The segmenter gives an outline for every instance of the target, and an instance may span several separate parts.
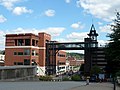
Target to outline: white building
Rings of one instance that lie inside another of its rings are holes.
[[[6,55],[0,54],[0,66],[4,66],[5,56]]]

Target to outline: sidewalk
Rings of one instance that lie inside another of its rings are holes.
[[[109,83],[90,83],[89,85],[83,85],[85,86],[76,87],[69,90],[113,90],[113,84]],[[116,86],[116,90],[120,90],[120,87]]]

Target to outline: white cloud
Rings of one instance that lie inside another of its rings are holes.
[[[75,42],[78,41],[76,42],[80,41],[81,42],[82,41],[83,43],[84,39],[85,38],[89,36],[87,36],[88,32],[76,33],[78,32],[72,32],[71,34],[67,35],[67,40]]]
[[[13,30],[12,29],[10,33],[8,30],[7,34],[14,34],[27,33],[32,33],[38,35],[38,33],[41,31],[39,29],[31,28],[24,28],[18,27],[20,28],[17,28]]]
[[[78,23],[74,23],[70,26],[74,29],[83,29],[84,27],[85,26],[80,23],[82,22],[76,22]]]
[[[109,33],[111,33],[112,32],[110,28],[112,27],[110,25],[106,25],[104,26],[100,26],[99,28],[100,32]]]
[[[115,10],[116,10],[120,11],[120,4],[119,6],[120,0],[114,0],[116,1],[110,0],[78,0],[77,2],[77,6],[80,7],[82,7],[85,11],[86,12],[91,14],[98,18],[102,19],[106,21],[111,21],[115,16]]]
[[[0,15],[0,23],[2,23],[6,21],[7,19],[2,15]]]
[[[15,7],[13,11],[14,14],[16,15],[20,15],[24,13],[30,13],[34,12],[30,9],[25,8],[27,7]]]
[[[0,0],[0,5],[2,5],[9,10],[13,9],[14,4],[21,1],[22,0]]]
[[[69,41],[64,38],[54,38],[53,41],[63,42],[67,42]]]
[[[48,28],[44,30],[42,30],[52,35],[53,36],[58,36],[66,29],[62,27],[50,27]]]
[[[27,8],[23,6],[21,7],[15,7],[15,4],[22,1],[26,1],[24,0],[0,0],[0,5],[4,6],[5,8],[13,12],[14,14],[19,15],[20,15],[24,13],[32,13],[32,10],[31,9],[27,9]]]
[[[25,29],[20,27],[16,29],[11,31],[12,32],[7,32],[10,33],[15,33],[13,34],[18,33],[16,34],[21,33],[29,33],[27,32],[37,34],[40,32],[45,32],[49,34],[51,34],[51,36],[58,36],[66,29],[62,27],[50,27],[43,29],[37,29],[33,28],[29,29]]]
[[[98,22],[98,25],[103,25],[103,23],[102,22]]]
[[[47,11],[46,10],[44,14],[49,17],[51,17],[55,15],[55,10],[49,9]]]
[[[71,25],[72,28],[77,29],[79,28],[79,24],[77,23],[75,23]]]
[[[0,30],[0,50],[4,50],[5,42],[5,38],[4,35],[5,37],[5,32],[2,30]]]
[[[0,37],[3,37],[5,34],[5,32],[1,30],[0,31]]]
[[[38,35],[39,32],[44,32],[48,33],[53,37],[54,36],[58,36],[66,29],[63,27],[50,27],[43,29],[37,29],[33,28],[27,29],[19,27],[20,28],[17,28],[13,30],[0,30],[0,39],[1,37],[0,42],[0,49],[3,49],[4,51],[5,41],[5,37],[3,37],[7,34],[14,34],[27,33],[32,33]]]
[[[11,30],[13,31],[9,33],[13,33],[14,31],[14,35],[16,32],[16,34],[21,33],[25,33],[29,31],[29,29],[24,29],[20,27],[14,30]],[[32,30],[32,29],[31,28],[31,30]],[[30,30],[30,32],[31,32],[31,31]]]
[[[98,40],[98,46],[101,47],[105,46],[108,42],[109,41],[102,40]]]
[[[65,0],[66,3],[70,3],[72,1],[70,0]]]

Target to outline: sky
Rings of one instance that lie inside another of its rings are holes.
[[[106,37],[108,33],[111,33],[110,26],[110,25],[113,21],[115,17],[115,13],[116,11],[120,11],[120,0],[114,0],[116,1],[110,0],[0,0],[0,50],[4,50],[5,48],[5,35],[7,34],[26,33],[32,33],[37,34],[40,32],[45,32],[51,34],[52,38],[52,40],[56,40],[60,42],[67,42],[65,41],[74,42],[83,42],[90,30],[91,25],[94,24],[96,30],[98,34],[99,34],[98,39],[99,44],[104,45],[109,39],[110,38]]]

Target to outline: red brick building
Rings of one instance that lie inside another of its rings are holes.
[[[66,59],[70,62],[70,66],[81,66],[79,65],[84,64],[84,60],[78,60],[74,57],[69,57]]]
[[[6,35],[5,52],[5,66],[22,65],[37,65],[38,68],[37,73],[39,75],[45,75],[45,69],[46,53],[46,42],[51,41],[51,35],[50,35],[46,33],[40,33],[37,35],[30,33],[26,33],[24,34],[8,34]],[[64,62],[66,61],[66,53],[62,53],[65,55],[65,57],[61,57],[57,56],[56,59],[56,63],[58,59],[60,62]],[[57,63],[56,64],[57,66]]]

